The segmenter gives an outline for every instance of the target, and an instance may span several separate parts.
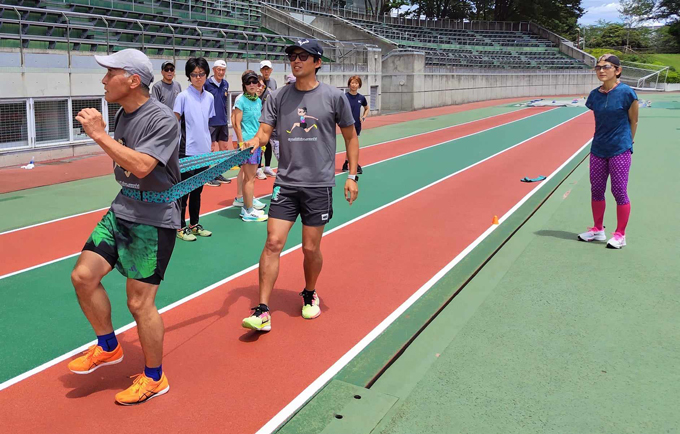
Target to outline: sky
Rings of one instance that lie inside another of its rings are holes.
[[[602,20],[614,22],[621,22],[620,14],[618,9],[619,7],[619,1],[609,0],[582,0],[581,4],[585,11],[585,13],[579,21],[579,24],[584,25],[588,25],[595,24],[598,20]]]

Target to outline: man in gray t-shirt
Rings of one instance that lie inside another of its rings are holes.
[[[152,88],[151,97],[152,98],[157,100],[171,109],[173,108],[176,97],[182,91],[181,86],[178,82],[174,81],[175,73],[175,66],[172,62],[166,61],[161,65],[161,73],[163,77],[162,81],[155,83]]]
[[[144,191],[166,191],[179,181],[179,125],[170,109],[158,101],[150,99],[149,87],[153,79],[152,65],[147,56],[138,50],[127,49],[108,56],[94,56],[97,63],[108,70],[103,80],[106,102],[120,104],[122,108],[115,116],[115,137],[110,137],[101,113],[92,107],[79,112],[75,120],[81,124],[84,130],[113,160],[115,178],[122,187],[140,191],[140,200],[130,198],[119,193],[114,200],[110,209],[96,226],[87,241],[71,275],[80,306],[97,336],[97,344],[89,348],[85,355],[71,361],[67,367],[76,374],[88,374],[103,366],[119,363],[123,360],[123,350],[116,337],[111,320],[111,304],[101,281],[114,267],[127,278],[126,289],[129,310],[136,321],[145,359],[145,369],[131,387],[115,395],[116,402],[125,405],[142,403],[151,397],[159,396],[169,391],[169,382],[162,369],[164,325],[155,305],[155,297],[173,251],[180,219],[178,201],[161,204],[146,202]]]
[[[303,299],[302,317],[306,319],[313,319],[320,315],[320,301],[315,288],[323,263],[320,246],[324,228],[333,216],[332,192],[335,180],[336,125],[340,126],[345,142],[350,169],[344,187],[345,197],[351,205],[358,195],[358,179],[357,172],[359,145],[349,104],[341,91],[328,85],[317,82],[316,73],[321,66],[323,51],[318,41],[303,39],[285,49],[297,82],[272,93],[266,100],[260,122],[260,128],[255,138],[247,142],[246,146],[257,148],[267,143],[274,128],[278,131],[280,143],[279,148],[279,170],[274,186],[269,213],[267,241],[260,259],[259,304],[251,315],[243,320],[242,327],[258,331],[271,331],[271,316],[268,305],[271,292],[277,278],[281,252],[291,229],[299,214],[303,223],[302,238],[304,261],[305,288],[300,294]]]

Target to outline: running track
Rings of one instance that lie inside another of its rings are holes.
[[[307,322],[299,319],[300,251],[296,249],[282,259],[282,270],[274,300],[273,331],[267,335],[253,335],[238,328],[242,317],[256,301],[257,276],[252,270],[162,315],[167,326],[165,365],[173,392],[142,407],[124,408],[112,405],[113,394],[130,383],[125,376],[135,374],[142,362],[134,328],[120,335],[126,352],[126,362],[85,377],[69,375],[62,362],[0,392],[0,424],[10,432],[83,431],[106,427],[98,421],[116,420],[116,428],[128,432],[153,419],[155,427],[170,432],[190,432],[220,429],[226,432],[254,432],[306,387],[442,267],[489,227],[490,216],[503,214],[537,185],[517,182],[526,175],[551,173],[592,137],[592,117],[585,114],[463,172],[327,235],[322,243],[326,261],[320,284],[324,314],[318,320]],[[435,151],[424,150],[374,166],[366,175],[377,174],[380,167],[390,165],[395,174],[383,183],[407,183],[401,171],[422,172],[430,160],[432,174],[412,174],[413,183],[421,187],[443,178],[433,157]],[[79,241],[55,253],[52,242],[44,257],[8,268],[3,274],[76,252],[99,217],[99,213],[69,228],[82,227],[83,234],[70,232],[65,238]],[[493,122],[481,129],[479,122],[445,131],[445,137],[422,137],[406,141],[417,149],[490,128]],[[525,130],[540,122],[543,131],[580,113],[566,110],[537,114],[534,118],[520,121]],[[415,149],[396,143],[362,150],[362,161],[380,161]],[[509,125],[476,135],[505,141],[501,150],[519,142]],[[439,146],[436,152],[449,159],[447,151],[474,142],[469,138]],[[360,201],[372,199],[372,184],[362,181]],[[10,277],[1,281],[10,291],[18,289]],[[346,213],[347,205],[336,201],[336,214]],[[480,152],[494,141],[476,140]],[[211,207],[225,206],[219,198],[210,198]],[[13,347],[23,353],[36,346],[25,342],[25,348]],[[33,243],[33,252],[40,251],[40,244]],[[33,237],[24,235],[23,242],[28,244]],[[31,276],[32,270],[15,277]],[[447,175],[456,171],[453,164]],[[458,130],[473,128],[465,134]]]

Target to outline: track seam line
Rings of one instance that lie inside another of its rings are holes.
[[[589,112],[583,112],[544,131],[481,160],[416,190],[344,223],[323,233],[324,237],[393,205],[444,181],[456,175],[481,164],[484,162],[515,148],[577,118],[584,115]],[[85,350],[96,342],[96,339],[36,367],[24,373],[7,380],[0,384],[0,391],[49,368]],[[159,310],[160,315],[193,299],[198,297],[243,275],[258,268],[260,264],[254,264],[205,288],[187,296]],[[115,330],[117,335],[122,333],[134,327],[136,324],[134,321]],[[281,256],[284,256],[302,247],[301,243],[282,252]],[[292,411],[294,411],[305,402],[309,398],[304,398],[303,402],[296,405]],[[281,413],[297,400],[299,396],[279,412]],[[429,146],[428,148],[451,142],[451,141]],[[329,369],[333,369],[346,355]],[[352,358],[350,358],[339,367],[343,367]],[[272,431],[262,431],[263,427],[257,434]],[[483,131],[486,131],[500,127],[496,126]],[[376,337],[372,337],[364,346],[365,346]],[[324,384],[327,380],[316,388],[314,392]],[[365,337],[357,345],[361,344],[367,338]],[[286,420],[284,420],[277,423],[276,427]],[[531,116],[519,120],[528,119],[536,115]],[[318,378],[312,385],[316,384],[319,380]],[[547,113],[547,111],[538,113],[538,114]],[[573,158],[573,155],[564,165]],[[453,140],[453,141],[464,138],[463,137]],[[507,217],[504,215],[501,221]],[[393,318],[388,324],[395,320]],[[510,123],[520,121],[516,120]],[[464,252],[469,251],[466,248]],[[511,211],[515,210],[514,206]],[[392,314],[387,317],[391,318]],[[367,336],[371,335],[372,331]]]

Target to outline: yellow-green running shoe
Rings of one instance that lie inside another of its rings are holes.
[[[193,235],[197,235],[203,237],[210,237],[212,234],[212,232],[204,229],[201,224],[197,224],[195,225],[190,227]]]
[[[249,317],[243,319],[242,323],[242,327],[244,328],[262,332],[269,331],[271,330],[271,315],[269,310],[265,310],[261,304],[256,307],[252,308],[253,312]]]
[[[191,233],[191,229],[189,227],[185,227],[177,231],[177,238],[178,238],[184,241],[196,241],[196,237]]]
[[[316,291],[311,292],[304,290],[299,295],[303,297],[303,301],[302,314],[303,318],[308,319],[313,319],[319,316],[321,312],[320,307],[320,300],[316,292]]]

